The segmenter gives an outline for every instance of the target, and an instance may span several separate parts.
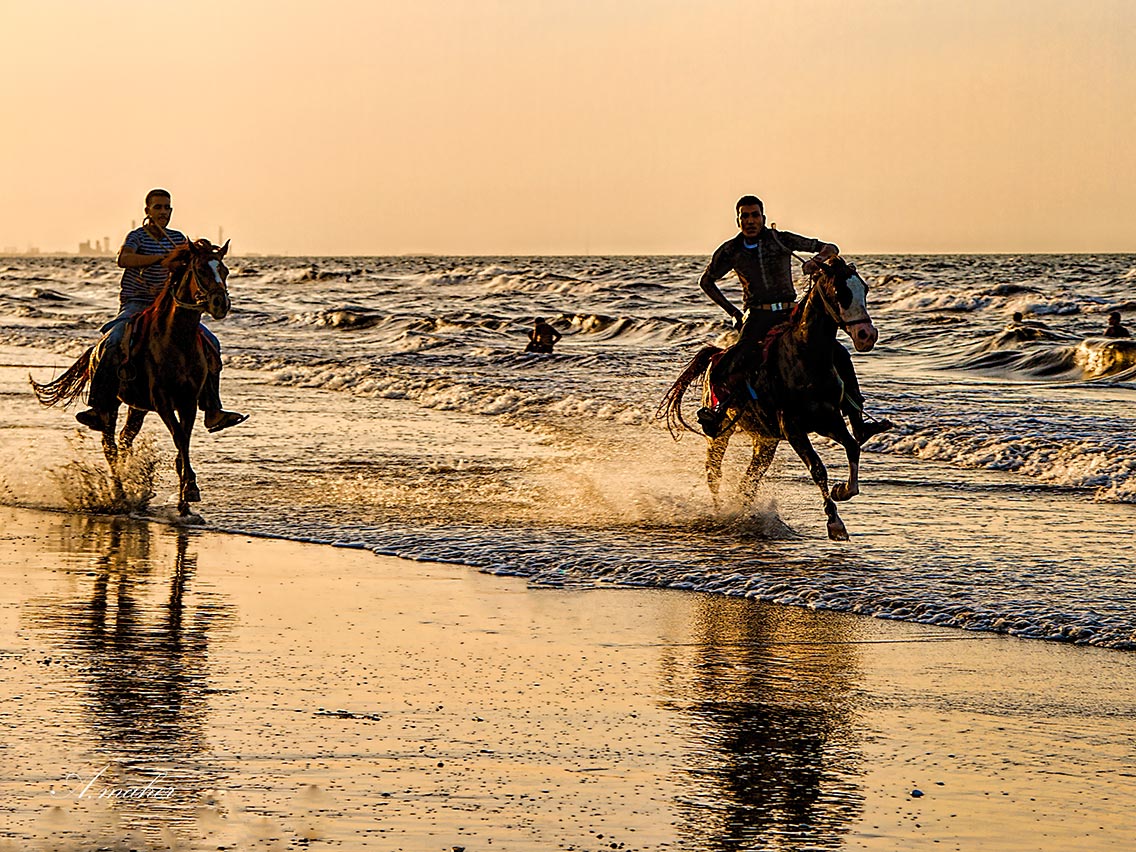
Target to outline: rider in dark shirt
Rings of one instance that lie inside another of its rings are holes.
[[[839,253],[838,246],[815,239],[765,227],[763,202],[751,194],[740,199],[735,206],[740,233],[717,249],[700,280],[700,286],[712,300],[729,314],[740,329],[739,340],[726,354],[712,373],[712,379],[721,396],[716,407],[699,409],[698,419],[706,435],[712,438],[719,434],[726,411],[746,372],[757,356],[766,335],[773,327],[787,320],[797,298],[792,283],[793,251],[810,251],[816,254],[803,265],[803,270],[810,275],[822,261]],[[893,424],[886,419],[864,422],[863,399],[849,353],[841,344],[833,347],[833,363],[845,386],[844,412],[850,420],[854,437],[861,444],[880,432],[893,428]],[[717,282],[732,270],[736,272],[742,287],[744,311],[738,309],[719,289]]]

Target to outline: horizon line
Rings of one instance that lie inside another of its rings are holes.
[[[300,258],[307,257],[330,258],[499,258],[561,258],[668,257],[708,257],[712,252],[685,253],[681,252],[641,252],[583,253],[561,252],[537,253],[481,253],[405,252],[389,253],[316,253],[243,252],[233,250],[228,257]],[[888,250],[841,252],[842,255],[877,256],[952,256],[956,255],[979,256],[1045,256],[1066,255],[1071,256],[1136,255],[1136,249],[1122,250],[1022,250],[1000,249],[996,250]],[[53,258],[114,259],[117,252],[83,254],[65,251],[42,251],[38,250],[12,253],[0,251],[0,258]]]

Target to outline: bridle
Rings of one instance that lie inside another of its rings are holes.
[[[182,281],[187,276],[192,276],[192,293],[195,297],[195,301],[186,301],[178,297],[177,292],[181,287],[171,289],[170,294],[174,303],[177,307],[202,313],[206,311],[209,299],[209,295],[201,285],[197,269],[200,258],[194,253],[185,271],[182,275]]]
[[[827,276],[824,270],[824,264],[818,264],[818,269],[811,274],[810,291],[815,289],[827,312],[833,319],[839,328],[843,330],[851,336],[851,329],[859,325],[871,325],[872,321],[866,314],[864,318],[847,322],[843,319],[839,305],[832,302],[827,289],[819,279],[823,276],[828,277],[835,283],[835,276]],[[850,267],[853,273],[855,274],[855,267]],[[794,256],[801,260],[801,258],[794,253]]]

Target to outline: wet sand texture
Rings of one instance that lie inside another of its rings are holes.
[[[1136,706],[1136,660],[1129,654],[903,624],[677,591],[528,589],[523,581],[332,547],[181,530],[155,524],[0,508],[0,785],[0,850],[178,849],[574,850],[627,849],[1112,850],[1136,846],[1132,721]]]

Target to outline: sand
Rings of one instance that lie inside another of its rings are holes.
[[[1133,714],[1136,709],[1136,657],[1130,654],[890,622],[676,591],[629,589],[534,589],[521,580],[330,546],[251,538],[134,520],[0,507],[0,850],[176,849],[577,850],[622,849],[1106,850],[1136,848]]]

